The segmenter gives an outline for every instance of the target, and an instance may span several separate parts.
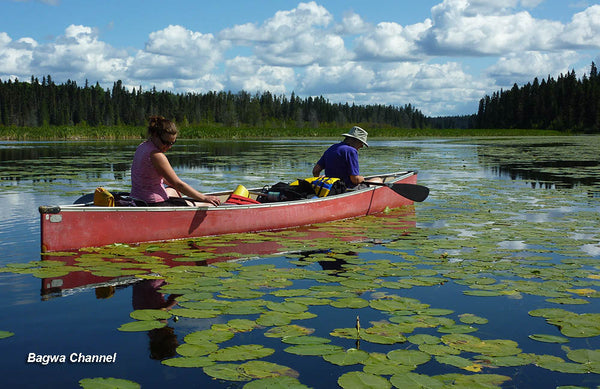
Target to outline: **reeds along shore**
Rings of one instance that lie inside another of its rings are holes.
[[[84,126],[56,126],[34,127],[0,126],[0,140],[9,141],[70,140],[96,140],[142,139],[146,137],[146,128],[134,126],[102,126],[98,127]],[[180,127],[180,139],[259,139],[280,138],[284,139],[299,138],[335,138],[350,128],[328,127],[311,128],[307,127],[300,128],[288,126],[284,128],[278,127],[233,127],[211,126],[193,126],[188,127]],[[546,136],[567,135],[569,133],[547,130],[513,129],[407,129],[371,126],[367,124],[357,124],[369,131],[369,138],[428,138],[510,136]]]

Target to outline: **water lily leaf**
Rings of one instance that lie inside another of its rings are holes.
[[[358,332],[356,328],[337,328],[339,329],[334,329],[330,334],[330,335],[343,338],[350,339],[358,339],[360,336],[359,330]]]
[[[186,343],[193,344],[202,345],[206,343],[221,343],[229,340],[234,337],[234,333],[227,331],[218,330],[210,329],[198,331],[185,335],[184,340]]]
[[[281,312],[270,311],[262,314],[256,321],[259,325],[267,327],[272,326],[281,326],[289,324],[293,320],[288,314]]]
[[[252,381],[244,385],[242,389],[309,389],[309,387],[300,383],[296,378],[284,376],[279,377],[270,377],[262,379]]]
[[[184,356],[182,357],[177,357],[166,359],[160,362],[164,365],[173,367],[190,368],[195,368],[211,366],[216,364],[216,362],[208,357],[200,356]]]
[[[521,353],[517,343],[511,340],[482,340],[474,336],[463,334],[453,334],[449,335],[445,335],[441,338],[443,343],[449,346],[463,351],[479,353],[491,356],[503,356],[516,355]]]
[[[568,343],[569,341],[568,339],[560,336],[551,335],[543,334],[531,334],[533,335],[529,335],[529,338],[540,342],[551,343]]]
[[[488,323],[488,319],[483,318],[475,315],[473,314],[466,313],[464,314],[459,315],[460,321],[466,324],[484,324]]]
[[[344,351],[328,354],[323,356],[323,359],[333,364],[341,366],[345,366],[352,365],[360,363],[369,357],[368,353],[362,350],[354,349],[350,349]]]
[[[401,343],[406,341],[405,337],[401,335],[387,335],[368,333],[364,331],[360,333],[360,338],[366,341],[371,343],[382,344],[390,344]]]
[[[433,389],[442,388],[446,386],[440,381],[432,377],[426,375],[413,373],[409,372],[402,372],[393,375],[390,379],[390,381],[396,388],[405,389]]]
[[[245,374],[253,378],[257,378],[259,379],[271,377],[276,377],[283,376],[296,378],[300,375],[298,372],[286,366],[279,365],[274,363],[263,361],[250,361],[240,365],[240,369],[242,369]]]
[[[321,356],[338,352],[343,352],[344,350],[342,347],[334,345],[326,344],[302,344],[288,347],[283,350],[289,353],[299,355],[304,355]]]
[[[84,378],[79,381],[80,386],[85,389],[111,389],[115,388],[128,389],[136,389],[141,388],[141,385],[133,381],[124,379],[114,378],[106,378],[98,377],[96,378]]]
[[[344,374],[338,378],[338,385],[345,389],[363,389],[361,388],[368,389],[370,388],[375,389],[386,389],[391,388],[391,383],[386,379],[380,376],[362,372],[350,372]]]
[[[453,324],[455,325],[451,325],[439,327],[437,331],[441,333],[461,334],[465,334],[475,332],[477,331],[477,328],[467,325],[463,325]]]
[[[304,344],[321,344],[330,343],[331,341],[330,339],[321,337],[312,336],[308,336],[302,335],[304,336],[290,336],[282,338],[282,342],[289,344],[299,345]]]
[[[2,339],[10,337],[14,335],[14,333],[7,331],[0,331],[0,339]]]
[[[176,350],[178,354],[187,357],[197,357],[207,355],[217,350],[219,345],[209,342],[201,344],[195,344],[185,343],[178,346]]]
[[[270,309],[278,312],[293,313],[298,313],[306,311],[309,308],[305,305],[297,303],[285,301],[280,303],[274,302],[269,302],[265,305]]]
[[[144,309],[140,310],[137,310],[130,313],[130,317],[137,320],[165,320],[171,318],[172,314],[169,312],[157,309]]]
[[[262,358],[267,356],[273,354],[275,350],[270,348],[266,348],[261,345],[249,345],[233,346],[217,350],[209,355],[210,358],[216,361],[237,361]]]
[[[253,378],[249,376],[240,368],[240,365],[234,364],[213,364],[215,365],[210,365],[203,368],[204,373],[213,378],[218,379],[230,381],[249,381]]]
[[[436,356],[435,358],[439,363],[446,364],[457,367],[462,369],[466,369],[474,364],[468,359],[459,356],[453,355],[442,355],[440,356]]]
[[[220,330],[236,332],[247,332],[251,331],[259,325],[254,321],[249,320],[245,319],[233,319],[224,324],[219,325],[215,324],[212,328],[216,330]]]
[[[414,366],[420,365],[426,363],[431,359],[430,355],[421,351],[413,350],[406,350],[400,349],[398,350],[394,350],[387,353],[387,357],[391,360],[399,363],[403,365]]]
[[[332,301],[330,305],[337,308],[349,308],[356,309],[363,308],[369,306],[369,302],[364,299],[356,297],[347,297],[349,298],[344,298]]]
[[[148,331],[154,329],[165,327],[166,323],[155,320],[144,320],[142,321],[138,321],[126,323],[122,324],[118,329],[119,331],[128,332],[133,332]]]
[[[600,363],[600,350],[596,350],[582,349],[572,350],[567,347],[564,348],[567,352],[567,357],[571,360],[583,364]]]
[[[587,300],[570,297],[560,297],[556,298],[546,299],[546,301],[553,303],[562,304],[569,305],[567,304],[574,305],[578,305],[589,304],[589,301]]]
[[[275,327],[266,331],[264,335],[267,337],[276,337],[280,338],[294,336],[308,335],[314,332],[314,329],[300,326],[296,325],[285,325],[283,326]]]
[[[422,344],[418,346],[419,350],[428,354],[437,356],[446,355],[458,355],[462,352],[456,349],[449,346],[438,344]]]
[[[432,335],[426,334],[419,334],[417,335],[413,335],[409,337],[408,336],[408,341],[414,344],[420,345],[423,344],[429,344],[431,345],[436,344],[441,342],[440,338]]]
[[[180,317],[200,319],[201,318],[213,318],[221,315],[222,312],[217,310],[202,310],[186,308],[179,308],[171,310],[172,314]]]

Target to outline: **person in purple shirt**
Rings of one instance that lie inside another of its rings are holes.
[[[324,169],[326,177],[336,177],[342,179],[345,183],[347,188],[354,188],[365,182],[364,178],[360,173],[358,158],[358,150],[363,147],[368,147],[367,139],[368,135],[367,131],[355,125],[348,133],[341,134],[346,138],[341,142],[330,146],[314,166],[312,172],[316,178]],[[381,182],[381,179],[373,179],[369,180]]]

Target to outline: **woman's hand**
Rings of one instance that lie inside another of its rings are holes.
[[[217,206],[221,204],[220,198],[217,196],[203,195],[203,198],[200,200],[203,202],[209,203],[215,206]]]

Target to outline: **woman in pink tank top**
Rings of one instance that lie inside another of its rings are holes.
[[[174,123],[160,116],[152,116],[149,121],[148,134],[148,139],[139,145],[135,153],[131,169],[131,178],[132,184],[131,197],[143,200],[150,206],[192,205],[192,203],[181,199],[181,193],[195,200],[214,206],[220,205],[219,197],[205,195],[196,190],[179,178],[166,157],[165,152],[171,148],[176,141],[178,130]]]

